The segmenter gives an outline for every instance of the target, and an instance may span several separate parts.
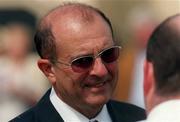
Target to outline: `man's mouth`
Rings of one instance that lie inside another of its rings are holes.
[[[91,84],[87,84],[84,86],[89,88],[92,87],[98,88],[103,86],[108,82],[106,81],[102,82],[99,82]]]

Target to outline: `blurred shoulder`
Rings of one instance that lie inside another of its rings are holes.
[[[33,109],[35,108],[32,108],[28,110],[15,118],[9,121],[10,122],[36,122],[35,119],[34,113]]]

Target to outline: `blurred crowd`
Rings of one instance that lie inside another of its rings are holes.
[[[24,111],[36,103],[47,89],[49,85],[45,78],[40,71],[37,66],[36,62],[39,57],[32,51],[32,32],[30,28],[26,25],[22,23],[14,22],[13,21],[1,26],[0,27],[0,81],[0,121],[2,122],[6,122]]]

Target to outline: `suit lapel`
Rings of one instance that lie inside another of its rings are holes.
[[[107,104],[107,108],[113,122],[133,122],[142,120],[146,118],[146,115],[144,110],[136,106],[130,104],[114,101],[110,100]]]
[[[126,122],[126,121],[121,113],[119,111],[118,112],[116,108],[110,100],[107,104],[107,108],[109,113],[112,120],[112,122]]]
[[[46,122],[64,122],[63,120],[52,104],[49,97],[51,89],[50,88],[40,101],[37,105],[36,108],[36,110],[35,110],[38,115],[37,114],[39,120],[37,121]]]

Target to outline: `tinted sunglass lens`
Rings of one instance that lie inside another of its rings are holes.
[[[83,71],[91,66],[93,62],[93,57],[84,57],[77,59],[72,62],[72,66],[73,70],[79,72]]]
[[[118,47],[115,47],[108,49],[104,51],[101,55],[102,60],[106,63],[110,63],[116,61],[118,59],[119,55],[119,48]]]

